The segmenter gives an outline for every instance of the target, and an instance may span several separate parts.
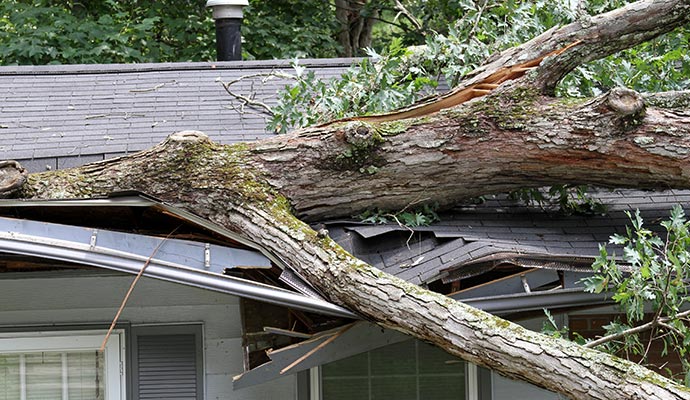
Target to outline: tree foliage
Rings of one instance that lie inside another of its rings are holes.
[[[335,17],[335,9],[333,3],[327,0],[314,0],[304,1],[300,0],[274,1],[251,0],[244,11],[245,18],[242,29],[244,39],[243,44],[243,50],[247,59],[287,59],[298,57],[318,58],[335,57],[339,55],[340,47],[336,39],[338,23]]]
[[[364,60],[337,79],[321,80],[297,67],[297,80],[279,95],[279,102],[269,127],[281,133],[293,128],[356,115],[381,113],[408,105],[422,97],[439,84],[453,86],[485,61],[490,55],[507,48],[516,46],[549,29],[579,20],[586,24],[591,15],[618,7],[627,2],[615,0],[589,1],[586,8],[580,8],[580,2],[565,2],[554,0],[519,2],[514,1],[491,3],[481,0],[468,0],[453,2],[437,0],[441,10],[460,17],[442,32],[436,33],[430,27],[424,37],[425,45],[409,48],[412,40],[404,35],[405,30],[395,31],[392,35],[403,35],[382,51],[368,50],[370,59]],[[676,31],[617,54],[579,67],[565,78],[557,88],[557,94],[562,96],[581,97],[597,95],[614,87],[621,86],[644,92],[684,89],[690,85],[690,30],[680,27]],[[429,7],[425,2],[411,0],[409,10],[419,10],[422,17]],[[430,26],[439,27],[438,15],[428,16]]]
[[[401,46],[401,41],[395,40],[385,54],[379,55],[373,49],[369,49],[369,57],[362,60],[342,74],[339,79],[327,80],[320,79],[312,72],[300,66],[298,59],[293,65],[295,72],[295,82],[278,93],[277,104],[272,108],[273,116],[267,125],[268,129],[285,134],[289,129],[327,122],[334,119],[385,111],[409,105],[435,88],[437,83],[425,70],[408,65],[408,57],[412,54],[410,49]]]
[[[671,211],[670,218],[660,223],[666,232],[663,238],[645,227],[639,213],[629,214],[632,226],[627,229],[626,235],[613,235],[610,240],[611,244],[623,246],[622,260],[618,261],[608,253],[606,246],[601,246],[599,255],[593,265],[595,276],[583,279],[586,291],[599,293],[611,290],[613,300],[618,304],[625,317],[611,322],[604,327],[608,335],[590,344],[602,346],[610,353],[639,356],[642,362],[647,362],[652,341],[659,340],[663,342],[663,355],[674,354],[681,360],[683,371],[681,378],[686,386],[690,386],[690,312],[686,309],[690,303],[690,293],[687,288],[690,277],[690,225],[681,206],[677,206]],[[648,332],[648,340],[642,340],[641,332]]]
[[[202,2],[188,0],[145,2],[135,0],[115,1],[69,1],[37,0],[33,1],[9,0],[0,3],[0,64],[14,64],[111,63],[155,62],[201,60],[213,59],[214,41],[213,23]]]

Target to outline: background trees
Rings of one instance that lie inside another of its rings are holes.
[[[119,1],[111,0],[101,1],[10,0],[0,2],[0,64],[7,65],[16,64],[99,63],[163,62],[168,61],[207,60],[214,58],[214,25],[202,2],[190,0],[167,0],[151,2],[132,0]]]
[[[408,81],[424,76],[436,79],[443,77],[452,85],[491,54],[523,42],[550,28],[621,6],[628,2],[620,0],[564,1],[416,0],[303,0],[266,1],[252,0],[245,11],[243,30],[245,59],[260,59],[384,54],[402,55],[397,49],[426,44],[417,53],[417,61],[393,79]],[[188,61],[205,61],[214,59],[214,26],[204,1],[186,0],[165,0],[146,2],[140,0],[106,1],[7,0],[0,3],[0,64],[108,63]],[[617,55],[582,67],[568,76],[562,86],[562,93],[570,95],[592,95],[618,85],[649,91],[676,89],[687,85],[690,74],[690,61],[687,51],[690,35],[686,27],[675,32]],[[391,103],[388,107],[397,107],[400,103]]]

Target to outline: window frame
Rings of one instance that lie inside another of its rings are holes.
[[[0,354],[28,353],[41,352],[61,352],[76,351],[99,350],[108,330],[81,330],[73,331],[63,330],[47,331],[49,330],[35,331],[7,332],[0,333]],[[125,352],[125,330],[116,328],[112,333],[104,350],[105,354],[104,378],[105,400],[125,400],[126,389]]]
[[[484,388],[486,377],[483,373],[483,368],[479,368],[475,364],[465,361],[465,369],[464,374],[465,386],[465,396],[466,400],[481,400],[486,398],[490,398],[491,394]],[[312,400],[323,400],[322,386],[323,382],[322,366],[320,365],[303,372],[304,379],[298,389],[299,399]],[[376,350],[372,348],[370,351]]]

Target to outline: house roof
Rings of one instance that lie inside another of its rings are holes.
[[[241,113],[241,103],[227,95],[221,83],[251,75],[291,69],[290,61],[269,61],[109,65],[26,66],[0,67],[0,149],[6,159],[16,159],[31,171],[67,167],[141,150],[159,142],[171,133],[180,130],[201,130],[220,143],[255,140],[271,136],[264,128],[266,115],[245,108]],[[492,270],[495,265],[512,263],[527,268],[536,266],[575,270],[586,268],[598,251],[598,244],[606,242],[611,233],[624,233],[627,220],[623,210],[641,208],[645,219],[654,220],[665,216],[674,203],[689,204],[690,192],[674,191],[659,193],[632,191],[613,191],[596,194],[610,207],[605,216],[568,216],[518,204],[505,198],[493,198],[481,204],[458,207],[433,226],[415,228],[412,237],[408,229],[394,224],[380,225],[362,224],[356,221],[334,221],[328,223],[331,235],[353,253],[381,269],[417,284],[427,285],[440,281],[447,284]],[[258,100],[274,105],[277,91],[289,82],[278,79],[264,81],[260,75],[237,83],[235,89],[246,96],[253,92]],[[301,65],[326,78],[341,74],[352,63],[353,59],[300,60]]]
[[[276,71],[293,72],[289,61],[270,61],[171,63],[164,64],[19,66],[0,66],[0,153],[3,159],[15,159],[31,172],[75,166],[145,149],[159,142],[172,133],[183,130],[201,130],[214,140],[221,143],[258,140],[273,134],[265,129],[266,115],[244,106],[226,92],[221,84],[248,75]],[[260,76],[234,83],[232,89],[247,96],[253,95],[270,105],[276,103],[276,92],[290,82],[284,79],[273,79],[263,82]],[[353,59],[327,59],[323,60],[301,60],[300,64],[318,76],[328,78],[339,74],[352,63]]]
[[[447,283],[483,274],[502,264],[510,264],[526,268],[537,267],[568,271],[572,273],[591,271],[590,265],[599,252],[599,245],[607,243],[611,234],[624,234],[631,221],[625,213],[639,209],[642,217],[653,231],[661,232],[660,220],[668,218],[670,209],[677,204],[690,208],[690,191],[677,191],[651,192],[618,189],[609,191],[603,190],[591,194],[608,207],[604,215],[567,215],[557,210],[525,205],[500,195],[481,204],[461,206],[441,216],[441,221],[428,226],[409,228],[393,223],[377,225],[359,223],[355,221],[332,221],[327,224],[332,235],[354,254],[382,270],[419,285],[427,285],[440,280]],[[611,253],[622,254],[621,248],[608,244]]]
[[[330,235],[350,252],[381,269],[416,284],[426,286],[483,309],[502,315],[547,307],[585,306],[609,302],[606,296],[584,293],[577,284],[603,242],[613,233],[624,233],[628,218],[624,211],[638,208],[654,230],[660,230],[658,223],[675,203],[690,206],[690,191],[649,192],[617,190],[595,193],[610,210],[604,215],[587,216],[567,215],[537,206],[526,206],[498,195],[480,204],[462,205],[441,216],[441,221],[426,227],[406,228],[395,224],[371,225],[352,220],[326,221]],[[0,67],[0,150],[3,159],[15,159],[32,172],[74,166],[142,150],[158,143],[177,130],[201,130],[220,143],[257,140],[273,135],[264,129],[266,116],[244,107],[229,96],[221,84],[247,75],[292,69],[287,61],[119,65],[93,65]],[[182,265],[166,266],[164,260],[155,260],[151,272],[172,273],[187,283],[250,297],[265,289],[257,298],[326,314],[351,317],[352,313],[324,301],[287,268],[278,278],[297,292],[238,281],[236,277]],[[301,345],[273,352],[274,362],[236,381],[238,388],[273,378],[335,333],[317,336]],[[361,325],[339,338],[344,344],[290,370],[295,371],[349,354],[342,349],[367,350],[352,343],[368,347],[401,339],[388,332],[375,341],[360,340],[363,335],[370,339],[371,326]],[[260,76],[238,82],[234,89],[269,104],[275,104],[275,93],[288,82],[276,79],[263,82]],[[300,63],[324,78],[341,74],[352,62],[351,58],[331,60],[305,60]],[[130,201],[134,207],[169,207],[149,198],[131,195],[125,198],[89,200],[77,207],[117,206],[117,202]],[[280,259],[241,237],[234,237],[220,227],[207,227],[240,247],[255,249],[280,265]],[[38,212],[23,217],[40,220],[38,232],[58,221],[37,218],[48,203],[28,205]],[[15,238],[0,238],[0,252],[21,251]],[[78,244],[81,259],[102,257],[85,243]],[[199,225],[205,224],[192,214],[167,208],[167,212]],[[52,246],[55,238],[47,238],[42,245]],[[22,206],[5,200],[8,209]],[[54,207],[75,206],[51,201]],[[69,250],[50,248],[60,255]],[[43,242],[35,234],[33,246]],[[104,261],[100,267],[126,268],[109,265]],[[31,230],[24,225],[20,230],[26,234]]]

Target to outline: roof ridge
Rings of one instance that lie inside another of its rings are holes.
[[[201,71],[210,70],[244,70],[273,68],[290,68],[293,60],[275,59],[273,60],[230,61],[182,62],[115,64],[69,64],[0,66],[0,76],[25,75],[70,75],[93,74],[114,74],[171,71],[197,70]],[[327,59],[303,59],[299,60],[300,65],[309,67],[330,68],[341,68],[352,65],[362,58],[329,58]]]

